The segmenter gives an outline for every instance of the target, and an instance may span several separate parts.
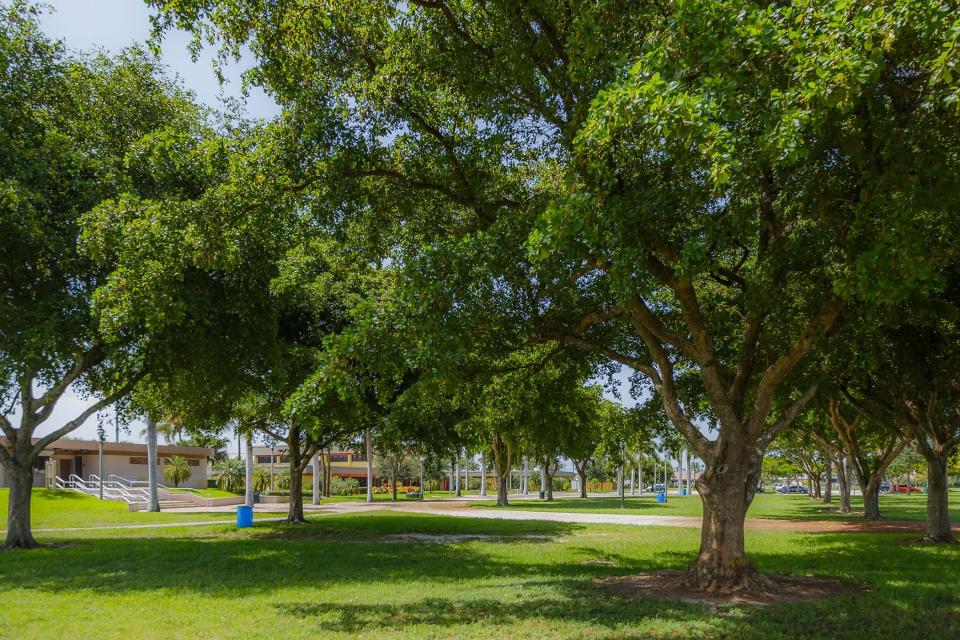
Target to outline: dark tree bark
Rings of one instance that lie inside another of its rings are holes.
[[[492,439],[492,446],[494,461],[494,473],[496,477],[497,489],[497,506],[508,506],[508,488],[507,483],[510,471],[511,455],[511,448],[509,444],[505,442],[499,434],[495,434]]]
[[[833,473],[832,466],[832,459],[825,450],[822,454],[824,458],[825,468],[824,466],[825,484],[823,489],[822,500],[823,504],[830,504],[832,501],[832,477]]]
[[[851,500],[851,495],[849,471],[844,466],[844,458],[838,466],[838,476],[841,501],[841,513],[849,513],[852,511]]]
[[[947,455],[933,453],[927,460],[928,480],[927,507],[927,529],[924,537],[924,541],[940,543],[955,543],[956,541],[952,533],[948,505]]]
[[[878,520],[881,518],[879,506],[880,476],[875,475],[870,477],[866,484],[861,484],[863,496],[864,508],[864,517],[868,520]]]
[[[758,575],[745,554],[744,541],[744,523],[747,509],[752,501],[760,475],[762,456],[760,452],[745,445],[730,445],[718,451],[718,457],[712,460],[696,483],[697,489],[703,503],[703,520],[699,555],[687,570],[687,578],[692,587],[709,592],[731,592],[751,588],[758,582]]]
[[[552,501],[554,500],[552,485],[553,474],[551,471],[551,461],[549,457],[545,457],[542,462],[542,471],[544,475],[544,484],[546,495],[546,501]]]
[[[32,535],[30,523],[30,510],[33,474],[31,467],[16,464],[10,466],[4,465],[7,472],[10,484],[8,503],[7,533],[3,549],[24,549],[37,548],[38,544]]]
[[[578,476],[580,479],[580,498],[587,498],[587,472],[588,458],[581,461],[573,460]]]

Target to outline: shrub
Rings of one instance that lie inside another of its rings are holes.
[[[359,480],[352,478],[343,478],[335,477],[331,479],[330,486],[330,496],[346,496],[353,495],[360,492]]]
[[[163,475],[166,481],[172,483],[174,487],[178,487],[180,483],[189,479],[191,475],[191,471],[188,464],[187,460],[181,456],[175,455],[167,460],[163,468]]]
[[[571,483],[569,479],[565,478],[561,478],[553,477],[551,483],[553,491],[569,491],[571,487]]]
[[[212,468],[217,487],[223,490],[236,493],[244,489],[245,464],[242,460],[235,458],[226,458],[215,463]]]
[[[270,490],[270,482],[271,480],[269,471],[265,468],[261,467],[255,467],[253,473],[253,480],[254,490],[260,493],[263,493]]]

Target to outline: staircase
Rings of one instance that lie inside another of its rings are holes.
[[[125,502],[136,510],[145,510],[149,502],[149,490],[145,482],[128,480],[117,476],[109,476],[109,480],[103,480],[93,473],[85,480],[72,473],[67,479],[56,477],[52,483],[55,488],[70,490],[106,500]],[[161,510],[195,507],[198,503],[193,498],[194,489],[187,489],[172,491],[166,485],[158,484],[157,491]]]

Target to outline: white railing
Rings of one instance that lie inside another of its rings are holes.
[[[148,493],[146,489],[126,486],[119,482],[113,481],[101,481],[97,475],[91,475],[88,480],[84,480],[75,474],[70,474],[66,480],[58,476],[54,480],[54,487],[66,490],[71,490],[97,497],[101,497],[101,490],[103,499],[118,500],[129,504],[140,503],[148,502]]]

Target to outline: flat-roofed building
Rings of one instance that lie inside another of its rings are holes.
[[[103,470],[99,466],[99,442],[94,440],[61,439],[47,446],[41,454],[34,472],[34,486],[40,487],[51,486],[57,476],[66,481],[73,475],[85,480],[94,474],[108,481],[113,476],[136,482],[145,482],[148,476],[147,447],[143,444],[103,442]],[[158,445],[158,477],[162,483],[162,469],[167,460],[174,456],[181,456],[186,460],[191,472],[190,478],[179,486],[200,489],[206,489],[207,485],[209,459],[213,457],[214,452],[211,448],[168,445]],[[9,486],[5,470],[0,466],[0,486]],[[7,447],[6,438],[0,438],[0,446]]]

